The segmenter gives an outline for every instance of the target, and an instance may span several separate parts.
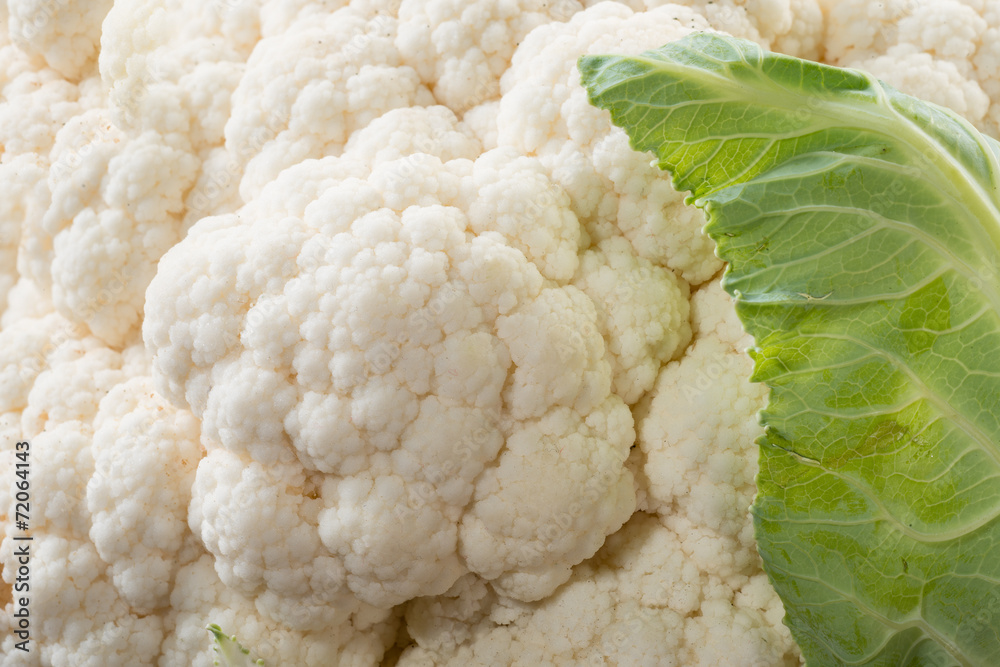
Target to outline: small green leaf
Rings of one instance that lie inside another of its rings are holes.
[[[247,667],[265,665],[263,659],[251,659],[249,649],[243,647],[237,640],[235,635],[227,636],[217,624],[210,624],[207,629],[214,637],[213,647],[216,657],[214,664],[223,667]]]

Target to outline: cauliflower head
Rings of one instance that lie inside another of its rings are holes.
[[[383,608],[446,590],[470,571],[512,596],[529,601],[547,596],[570,576],[570,568],[593,553],[635,510],[633,479],[624,463],[636,435],[629,407],[652,383],[656,374],[636,368],[669,360],[689,339],[687,287],[671,273],[633,256],[627,244],[609,242],[579,259],[580,230],[565,193],[551,182],[538,160],[501,148],[482,153],[470,131],[443,107],[394,111],[362,132],[343,156],[306,161],[289,170],[235,214],[203,219],[165,256],[147,294],[149,308],[143,329],[160,391],[199,416],[208,453],[195,482],[190,522],[217,560],[223,580],[247,593],[263,594],[280,610],[310,591],[317,611],[354,599]],[[400,124],[412,130],[398,150],[366,161],[359,148],[394,141]],[[644,307],[614,301],[611,291],[631,280]],[[636,324],[651,333],[634,346],[629,333]],[[246,540],[250,525],[275,527]],[[266,508],[266,516],[239,510],[247,506]]]
[[[755,492],[757,421],[767,393],[748,382],[748,342],[718,281],[724,267],[701,230],[704,219],[586,98],[575,63],[584,53],[638,53],[699,30],[720,30],[796,56],[867,69],[905,91],[953,108],[990,134],[1000,129],[1000,9],[982,0],[856,2],[824,0],[218,0],[51,2],[12,0],[0,6],[0,597],[3,665],[212,665],[209,623],[237,636],[269,665],[796,665],[800,661],[756,552],[747,508]],[[15,479],[17,442],[31,447],[31,651],[16,647],[18,554]]]

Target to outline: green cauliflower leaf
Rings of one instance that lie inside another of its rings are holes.
[[[728,266],[723,282],[747,331],[755,337],[753,379],[770,387],[769,405],[763,412],[757,497],[751,509],[764,567],[785,605],[787,622],[809,665],[1000,665],[1000,189],[1000,146],[954,113],[902,94],[867,74],[765,52],[751,42],[708,33],[698,33],[639,56],[586,56],[579,65],[592,104],[608,110],[637,150],[653,152],[678,189],[691,191],[688,201],[706,210],[707,230]]]

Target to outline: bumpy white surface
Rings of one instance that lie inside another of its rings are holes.
[[[837,2],[830,0],[482,0],[126,0],[79,3],[12,0],[0,6],[0,479],[13,480],[14,442],[31,440],[33,653],[15,650],[11,599],[16,567],[12,488],[0,484],[0,661],[5,665],[212,665],[208,623],[238,636],[270,665],[581,665],[795,665],[799,658],[781,621],[781,605],[760,569],[746,510],[754,492],[756,412],[765,393],[747,382],[747,342],[717,281],[721,265],[700,230],[704,220],[585,98],[575,63],[585,53],[636,53],[700,29],[719,29],[793,55],[866,68],[908,92],[949,106],[992,134],[1000,127],[1000,8],[984,0]]]
[[[246,591],[266,590],[281,599],[300,597],[299,577],[322,576],[330,580],[315,602],[331,602],[347,591],[366,603],[386,607],[420,596],[439,594],[470,569],[524,600],[547,596],[635,510],[631,476],[622,466],[635,435],[627,404],[612,389],[612,374],[594,302],[577,287],[546,282],[571,277],[577,267],[578,224],[550,183],[536,160],[496,148],[473,161],[421,153],[379,162],[369,172],[363,157],[352,152],[290,168],[238,214],[204,220],[165,256],[150,288],[144,332],[163,393],[201,417],[204,435],[224,449],[210,448],[195,485],[191,524],[219,560],[223,580]],[[670,357],[685,339],[687,299],[666,271],[650,279],[664,301],[651,318],[666,325],[650,340]],[[574,489],[596,472],[606,475],[604,493],[583,500]],[[302,531],[285,555],[261,562],[258,553]],[[431,121],[409,140],[433,148],[436,109],[428,109]],[[260,504],[279,513],[265,520],[235,509]],[[275,527],[248,542],[244,534],[252,524]],[[370,126],[361,135],[393,130],[389,123]],[[379,142],[362,135],[357,147]],[[462,128],[453,121],[449,132],[460,137]],[[270,582],[276,569],[290,574]]]

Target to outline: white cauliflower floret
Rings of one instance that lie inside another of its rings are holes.
[[[68,82],[51,69],[32,70],[25,54],[12,47],[2,47],[0,51],[0,71],[6,66],[5,77],[0,75],[0,314],[5,310],[8,292],[25,269],[22,256],[33,251],[33,241],[25,229],[39,224],[50,201],[46,180],[50,163],[49,154],[58,130],[82,111],[100,102],[101,93],[92,79],[78,86]]]
[[[498,597],[477,581],[464,577],[445,595],[413,601],[407,610],[407,630],[417,645],[404,651],[398,664],[402,667],[481,666],[501,664],[519,666],[546,664],[558,666],[604,664],[682,667],[695,664],[755,667],[762,665],[797,665],[791,638],[771,612],[781,605],[773,591],[762,587],[763,573],[735,589],[721,583],[714,573],[714,557],[694,561],[679,548],[680,536],[652,515],[637,512],[621,531],[609,537],[603,549],[592,559],[574,568],[573,577],[545,601],[529,604]]]
[[[205,626],[219,621],[262,642],[273,641],[276,652],[261,644],[268,657],[301,658],[303,664],[375,664],[395,633],[391,613],[356,606],[358,614],[343,613],[334,625],[321,627],[311,638],[287,629],[254,608],[254,603],[222,587],[202,546],[186,525],[195,467],[201,456],[198,422],[189,413],[175,409],[151,389],[145,352],[136,345],[117,353],[54,313],[39,318],[21,317],[0,332],[0,373],[7,391],[0,394],[0,429],[7,433],[14,418],[16,439],[30,439],[32,652],[25,653],[14,648],[16,620],[5,614],[0,622],[5,637],[0,649],[5,665],[212,665]],[[0,537],[0,560],[6,585],[14,584],[19,544],[6,522],[14,506],[11,486],[0,487],[0,514],[6,518]],[[0,458],[0,473],[13,479],[14,439],[5,439]]]
[[[192,155],[167,145],[160,134],[150,131],[128,142],[102,109],[94,109],[73,118],[60,130],[52,151],[52,165],[47,176],[50,200],[42,218],[25,226],[18,269],[41,286],[51,286],[54,306],[69,319],[86,325],[92,332],[113,346],[124,346],[137,331],[145,288],[155,271],[155,260],[179,239],[183,192],[191,185],[198,164]]]
[[[226,147],[244,174],[238,191],[245,202],[250,200],[283,169],[307,159],[340,154],[350,135],[390,109],[433,104],[434,98],[411,67],[406,65],[394,45],[397,20],[392,16],[349,6],[319,18],[306,14],[283,33],[262,39],[251,54],[244,74],[232,97],[232,113],[225,129]]]
[[[573,16],[567,24],[547,24],[530,33],[521,44],[504,78],[498,118],[498,145],[537,155],[555,182],[569,194],[573,211],[584,222],[592,243],[622,234],[631,242],[634,254],[671,269],[690,283],[699,284],[715,273],[722,264],[714,257],[712,243],[700,233],[705,220],[699,210],[684,206],[683,196],[671,187],[669,179],[649,168],[649,158],[630,149],[625,133],[609,124],[606,114],[591,106],[580,84],[576,61],[584,53],[622,52],[639,53],[691,32],[711,27],[700,13],[673,4],[637,15],[618,3],[601,3]]]
[[[755,414],[766,402],[766,387],[746,381],[753,365],[744,351],[753,341],[743,333],[729,297],[715,282],[696,292],[692,312],[696,331],[695,340],[682,359],[668,365],[660,375],[652,394],[647,418],[641,423],[639,442],[646,455],[645,475],[648,480],[649,507],[664,516],[666,524],[684,537],[683,550],[696,559],[707,557],[717,560],[716,573],[738,586],[749,568],[757,567],[751,528],[746,512],[755,492],[756,454],[755,440],[760,431]]]
[[[42,0],[9,0],[6,4],[9,12],[8,29],[11,40],[22,51],[44,61],[46,65],[70,80],[77,80],[95,63],[101,32],[101,24],[112,5],[112,0],[92,0],[85,2]]]
[[[575,567],[569,581],[544,600],[530,605],[500,596],[466,577],[445,594],[412,602],[407,611],[407,628],[417,645],[405,651],[399,664],[407,667],[431,665],[550,664],[725,665],[755,667],[759,665],[795,665],[799,661],[787,629],[780,623],[784,610],[760,567],[747,508],[753,496],[756,467],[754,439],[761,431],[754,414],[765,403],[766,389],[748,382],[750,361],[742,349],[752,341],[742,330],[728,296],[715,281],[696,291],[691,302],[695,341],[682,358],[665,366],[649,398],[640,406],[639,443],[645,462],[649,514],[637,513],[622,530],[610,537],[595,557]]]
[[[37,319],[55,312],[49,294],[39,289],[36,283],[21,276],[7,294],[7,308],[0,317],[0,330],[13,326],[18,320],[26,318]]]
[[[578,0],[517,0],[508,2],[453,0],[403,0],[400,6],[396,45],[406,62],[413,67],[432,91],[437,101],[460,114],[491,99],[499,98],[499,77],[509,67],[511,57],[517,45],[535,27],[557,21],[563,21],[582,8]]]
[[[37,375],[27,395],[27,405],[23,408],[22,423],[25,437],[35,437],[64,422],[81,422],[89,425],[97,412],[100,401],[107,392],[126,378],[121,368],[122,358],[120,353],[106,347],[93,336],[62,342],[47,360],[48,366]]]
[[[14,649],[11,618],[4,616],[3,664],[104,665],[153,665],[163,634],[163,620],[157,615],[147,615],[134,611],[115,588],[109,569],[89,539],[91,519],[86,500],[87,481],[94,472],[93,421],[102,399],[144,363],[134,347],[125,354],[110,349],[54,313],[39,318],[21,317],[1,332],[0,374],[10,381],[10,391],[0,395],[0,412],[19,421],[17,439],[29,439],[30,491],[30,592],[33,640],[37,649],[27,655]],[[0,548],[4,580],[11,585],[17,570],[16,550],[21,544],[11,530],[6,530]],[[7,479],[13,479],[14,441],[4,440],[0,468]],[[14,517],[13,487],[0,486],[0,514]]]
[[[5,63],[12,69],[0,83],[0,134],[3,151],[0,161],[5,164],[14,156],[24,153],[35,153],[44,159],[52,145],[58,130],[64,123],[99,101],[99,92],[87,82],[80,87],[69,82],[50,69],[26,69],[20,61],[24,55],[11,49],[3,49],[0,54],[10,58],[11,62]]]
[[[620,237],[613,237],[599,244],[598,248],[585,252],[575,284],[592,298],[598,310],[599,327],[607,343],[612,359],[614,378],[614,391],[630,404],[635,403],[652,385],[662,365],[683,349],[689,341],[690,332],[687,324],[689,291],[687,283],[678,279],[669,271],[633,254],[627,241]]]
[[[766,43],[771,50],[807,59],[817,59],[821,51],[823,27],[822,12],[818,0],[635,0],[626,4],[636,10],[647,10],[669,4],[687,6],[695,9],[707,19],[713,29]]]
[[[381,15],[396,16],[401,0],[326,0],[319,2],[312,0],[285,0],[281,2],[264,2],[259,5],[261,36],[265,38],[281,34],[287,31],[297,22],[304,19],[322,20],[330,14],[350,5],[374,16],[373,29],[377,24]],[[378,30],[367,30],[359,28],[353,32],[358,42],[367,41]]]
[[[139,376],[118,385],[105,396],[95,419],[92,452],[94,473],[87,485],[87,508],[92,518],[90,537],[102,559],[111,565],[111,575],[116,587],[133,609],[146,614],[167,606],[172,579],[180,563],[190,560],[194,552],[202,553],[187,528],[187,516],[195,470],[201,457],[198,423],[190,413],[177,410],[154,392],[150,378]]]
[[[50,361],[67,342],[75,343],[78,331],[62,317],[52,312],[40,317],[23,317],[6,324],[0,334],[0,413],[16,413],[20,422],[20,413],[28,404],[28,395],[38,375],[48,368]],[[75,346],[74,353],[79,356],[87,350]]]
[[[463,121],[468,126],[483,145],[484,150],[491,150],[497,147],[497,116],[499,112],[499,100],[491,100],[471,109],[463,115]]]
[[[155,3],[117,4],[104,23],[100,60],[104,86],[90,78],[74,93],[72,85],[47,73],[42,79],[49,94],[30,93],[32,102],[47,102],[44,114],[27,113],[13,105],[4,105],[0,119],[33,124],[29,131],[9,132],[9,148],[47,153],[46,159],[23,158],[2,166],[19,170],[19,179],[35,179],[25,191],[31,199],[13,200],[11,214],[23,216],[18,257],[18,271],[51,293],[55,308],[69,319],[83,324],[109,344],[121,348],[137,331],[145,289],[163,252],[180,239],[190,189],[199,177],[199,154],[221,146],[231,93],[239,78],[246,55],[217,35],[233,22],[221,19],[197,25],[176,6],[170,12]],[[46,25],[58,30],[72,13],[61,7]],[[7,98],[31,87],[10,85],[3,89]],[[111,108],[93,108],[110,92]],[[188,10],[205,4],[189,2]]]
[[[822,1],[828,17],[825,39],[825,60],[837,66],[863,69],[897,87],[903,92],[954,109],[982,130],[994,136],[1000,134],[1000,106],[990,101],[1000,90],[996,33],[1000,17],[1000,10],[995,3],[978,0],[937,0],[933,2],[918,2],[914,0],[892,0],[876,3],[853,0],[842,2]]]
[[[355,616],[348,622],[323,627],[314,632],[302,632],[284,627],[259,611],[252,600],[223,584],[214,570],[212,557],[205,555],[183,568],[177,573],[171,596],[171,606],[167,621],[169,629],[162,644],[159,665],[163,667],[210,667],[215,664],[216,657],[207,640],[206,625],[210,622],[218,625],[226,632],[246,639],[254,653],[270,665],[313,665],[353,667],[378,664],[387,646],[392,643],[398,623],[397,618],[388,612],[371,610],[366,614]]]
[[[631,150],[625,133],[609,124],[607,114],[592,107],[580,85],[576,61],[583,53],[637,53],[679,38],[695,30],[718,29],[768,45],[771,39],[805,55],[813,53],[821,22],[818,7],[813,0],[729,3],[683,2],[679,4],[648,2],[652,10],[635,14],[622,4],[602,2],[574,15],[566,24],[552,23],[537,28],[523,40],[502,80],[503,96],[499,105],[497,144],[538,156],[555,182],[569,193],[573,210],[585,224],[592,244],[622,233],[631,243],[635,254],[674,271],[691,284],[703,283],[721,267],[710,240],[700,232],[705,220],[700,210],[684,205],[684,196],[673,189],[668,177],[649,168],[649,157]]]
[[[577,270],[581,229],[569,207],[569,198],[563,190],[551,182],[538,159],[522,156],[510,149],[498,149],[485,153],[476,159],[471,178],[467,182],[468,212],[471,229],[477,233],[492,231],[501,233],[508,244],[522,251],[527,259],[533,262],[547,279],[566,281],[571,278]]]
[[[990,106],[990,101],[978,83],[964,76],[953,61],[938,59],[910,44],[901,44],[891,47],[887,54],[868,59],[856,65],[879,78],[889,82],[907,93],[945,106],[970,119],[983,122]]]
[[[269,314],[262,325],[240,335],[252,348],[214,366],[215,381],[204,402],[197,397],[203,371],[193,372],[187,393],[208,434],[232,449],[252,445],[249,453],[272,465],[297,451],[308,468],[348,475],[354,480],[330,480],[321,489],[322,504],[343,509],[320,514],[318,530],[330,554],[338,554],[355,577],[346,581],[358,596],[379,605],[394,604],[416,595],[444,591],[460,573],[457,549],[461,509],[471,501],[471,483],[502,444],[501,430],[468,449],[470,459],[459,473],[466,488],[442,493],[457,496],[445,502],[434,490],[428,501],[416,503],[417,486],[429,472],[419,467],[447,454],[474,430],[477,412],[499,412],[508,356],[502,335],[489,336],[489,322],[539,293],[540,277],[517,253],[485,235],[466,246],[460,227],[441,226],[454,209],[408,209],[401,218],[376,211],[360,218],[353,228],[355,242],[341,232],[339,243],[330,243],[325,236],[303,234],[301,261],[307,269],[315,251],[325,260],[296,278],[288,274],[286,292],[265,297],[249,294],[245,301]],[[586,414],[594,407],[588,390],[590,375],[549,374],[558,392],[553,404],[569,404]],[[200,338],[219,336],[218,328],[197,326],[179,338],[180,329],[152,329],[148,335],[155,348],[173,347],[191,337],[196,350]],[[259,399],[238,400],[229,387],[245,387],[250,380],[274,406],[273,416],[246,422],[245,409],[256,410]],[[424,434],[452,421],[473,419],[441,442],[424,441]],[[398,560],[420,543],[433,551],[414,572]],[[286,384],[284,368],[318,369],[317,363],[330,367],[326,374],[308,370],[295,388]],[[402,503],[426,518],[412,524],[399,522],[392,512]],[[167,315],[178,297],[162,295],[156,283],[149,294]],[[518,554],[500,570],[529,566],[545,559]],[[268,351],[293,334],[301,342],[280,344],[295,355],[284,361]],[[564,314],[557,310],[538,323],[543,327],[558,327]],[[310,418],[317,400],[333,418],[318,422]],[[512,516],[531,498],[517,495],[505,512]],[[588,364],[604,347],[599,337],[581,361]],[[165,258],[164,267],[192,262],[191,255]],[[279,277],[284,272],[270,242],[267,249]],[[585,526],[605,530],[609,523],[580,521],[574,532]],[[481,368],[499,370],[462,379],[462,373]],[[337,256],[354,259],[337,274]],[[330,325],[309,313],[335,315]],[[343,518],[370,515],[362,525]],[[244,328],[238,316],[223,326]],[[442,414],[426,413],[438,400]],[[420,401],[419,396],[431,389],[437,396]],[[353,320],[356,312],[368,312],[367,320]],[[405,253],[401,243],[421,243]],[[426,323],[408,331],[402,324],[418,325],[421,317]],[[265,282],[267,273],[246,277]],[[531,366],[515,375],[531,377]],[[248,228],[248,234],[261,240],[260,233]],[[392,525],[403,531],[393,539]],[[369,276],[363,281],[351,276],[358,273]],[[149,317],[146,322],[155,326],[159,318]],[[509,335],[514,340],[522,331],[512,330]],[[171,371],[154,361],[161,373]],[[325,227],[318,219],[310,227]],[[266,266],[253,262],[257,272]]]
[[[422,127],[415,112],[391,114],[413,131],[400,135],[389,122],[373,122],[342,157],[305,162],[288,170],[235,215],[204,219],[163,261],[148,294],[145,335],[160,390],[201,417],[210,451],[198,474],[190,522],[217,559],[223,581],[252,596],[272,615],[303,629],[329,622],[334,611],[356,608],[347,596],[381,607],[444,591],[466,572],[475,572],[505,594],[523,599],[543,598],[569,576],[571,566],[592,554],[635,508],[634,483],[624,463],[634,438],[631,414],[613,387],[612,358],[670,358],[688,337],[685,289],[668,271],[610,255],[627,251],[623,242],[589,258],[584,291],[566,283],[578,266],[579,226],[562,191],[548,180],[537,161],[500,148],[472,160],[440,160],[467,151],[472,139],[451,116],[429,107]],[[636,311],[613,304],[610,283],[620,275],[649,280],[647,301]],[[251,525],[274,524],[295,537],[296,548],[275,550],[270,539],[245,540]],[[352,152],[378,136],[399,140],[400,156],[388,148],[367,161]],[[647,323],[648,348],[627,339],[624,323],[637,316]],[[622,379],[632,401],[653,384],[652,372]],[[273,521],[233,513],[249,505],[273,508]],[[500,199],[513,192],[530,199],[518,209]],[[402,153],[423,145],[439,155]]]
[[[193,531],[200,536],[209,551],[217,555],[216,568],[225,583],[256,597],[261,611],[297,630],[319,630],[326,626],[344,623],[352,614],[367,608],[356,600],[344,584],[344,569],[341,563],[326,553],[314,526],[322,507],[316,478],[293,466],[263,466],[220,449],[210,451],[198,473],[189,520]],[[235,507],[258,507],[256,513],[232,514]]]
[[[115,3],[105,23],[99,64],[102,78],[108,88],[114,120],[122,129],[135,131],[154,130],[168,139],[174,147],[201,153],[222,143],[224,126],[230,114],[230,97],[244,71],[244,63],[259,36],[254,1],[241,2],[223,12],[215,3],[192,0],[176,3],[128,0]]]
[[[587,526],[619,526],[625,511],[631,513],[636,502],[630,473],[622,466],[634,436],[631,416],[622,406],[619,397],[611,397],[590,413],[581,425],[571,409],[556,409],[531,424],[514,430],[506,439],[506,451],[496,467],[488,468],[476,485],[475,503],[462,523],[463,555],[472,570],[491,580],[496,591],[520,600],[536,600],[545,597],[570,576],[570,566],[592,555],[603,544],[605,529],[589,530]]]
[[[85,539],[67,539],[58,535],[36,532],[31,545],[31,607],[34,650],[26,654],[13,648],[15,637],[7,630],[1,648],[6,664],[78,665],[84,667],[128,667],[157,664],[156,658],[164,635],[164,624],[161,616],[137,614],[121,599],[111,582],[107,565],[99,557],[93,544]],[[0,559],[9,564],[13,559],[14,540],[6,538],[0,546]]]
[[[33,499],[30,525],[34,530],[79,540],[86,538],[90,517],[86,510],[86,481],[93,471],[93,459],[90,449],[89,423],[80,421],[70,421],[51,427],[32,439],[31,494]],[[7,498],[6,492],[1,497]]]
[[[237,3],[186,1],[179,3],[118,1],[106,20],[100,61],[101,75],[110,92],[110,112],[115,123],[131,134],[154,130],[174,149],[193,154],[201,164],[193,186],[185,184],[183,230],[205,215],[234,210],[239,205],[237,188],[242,168],[223,147],[225,125],[231,113],[231,97],[244,72],[246,59],[260,37],[259,8],[253,0]]]
[[[912,0],[892,0],[876,3],[865,3],[858,0],[837,1],[821,0],[821,4],[828,17],[824,39],[825,57],[829,62],[857,62],[874,54],[884,54],[894,45],[908,41],[900,39],[901,23],[917,15],[923,4],[940,19],[947,18],[941,8],[959,12],[959,16],[968,16],[969,7],[960,0],[940,0],[934,3],[923,3]]]
[[[8,304],[8,295],[18,279],[16,268],[22,225],[28,219],[41,217],[39,202],[45,203],[45,178],[47,173],[45,160],[35,153],[27,153],[11,157],[4,161],[0,157],[0,315],[4,314]]]
[[[125,378],[121,354],[105,347],[95,337],[83,336],[58,315],[52,314],[39,319],[23,318],[0,333],[0,374],[6,390],[0,394],[0,412],[20,422],[17,440],[31,440],[31,527],[36,530],[73,539],[86,539],[90,520],[85,501],[87,480],[95,468],[89,444],[93,435],[91,425],[103,396]],[[5,513],[14,503],[12,486],[0,487],[0,507]],[[4,454],[13,454],[14,442],[3,442]]]
[[[460,158],[474,160],[483,152],[481,144],[472,131],[465,123],[458,122],[452,110],[443,106],[432,106],[394,109],[384,114],[362,129],[352,134],[344,149],[347,154],[363,157],[373,166],[419,153],[433,155],[445,162]]]

